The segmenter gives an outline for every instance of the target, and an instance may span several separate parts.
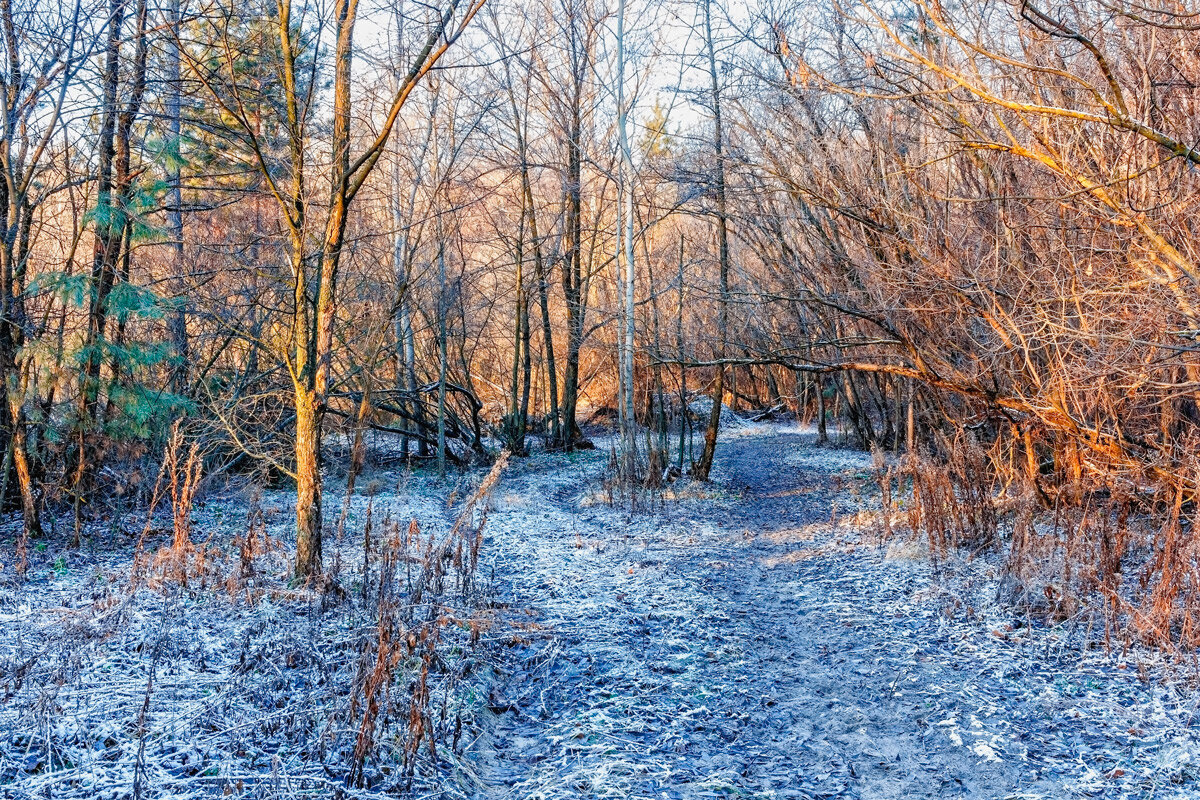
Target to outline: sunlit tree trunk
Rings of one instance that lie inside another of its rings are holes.
[[[357,0],[339,0],[336,8],[337,24],[333,110],[331,200],[317,276],[315,312],[309,332],[309,352],[301,376],[303,385],[297,395],[297,429],[295,443],[297,478],[297,578],[320,574],[322,567],[322,495],[321,472],[323,424],[332,369],[333,332],[337,305],[337,282],[350,202],[350,171],[351,73]]]
[[[296,413],[295,447],[297,492],[296,497],[296,578],[304,578],[321,573],[322,557],[322,514],[320,417],[315,393],[303,386],[297,386],[295,399]]]
[[[311,294],[316,295],[312,320],[301,309],[311,296],[305,284],[303,256],[294,261],[296,317],[305,329],[296,329],[294,362],[297,428],[295,443],[297,494],[297,554],[295,576],[303,579],[321,573],[321,453],[322,425],[331,383],[338,277],[351,203],[381,158],[396,120],[416,83],[429,71],[477,12],[483,0],[472,0],[457,30],[449,29],[458,1],[452,2],[435,25],[392,98],[386,121],[366,150],[352,161],[350,157],[353,47],[358,0],[338,0],[335,10],[334,84],[330,207],[325,224],[316,279]],[[298,120],[297,88],[295,82],[295,55],[290,30],[288,0],[281,0],[280,37],[290,65],[287,90],[289,120]],[[303,224],[293,226],[293,259],[303,252]],[[439,466],[444,470],[444,413],[439,412]],[[303,136],[293,136],[293,163],[303,163]],[[303,190],[293,192],[293,202],[303,207]],[[444,406],[444,377],[440,404]]]

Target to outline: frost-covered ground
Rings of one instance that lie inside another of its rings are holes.
[[[506,699],[472,754],[486,783],[479,796],[522,798],[613,797],[928,798],[1200,797],[1200,748],[1192,722],[1198,696],[1159,680],[1152,657],[1122,657],[1077,647],[1082,631],[1024,628],[995,604],[997,569],[983,560],[945,565],[939,577],[924,560],[896,558],[906,548],[876,546],[869,455],[813,448],[811,435],[796,429],[764,427],[744,430],[722,442],[716,488],[697,496],[662,503],[654,513],[630,514],[596,501],[592,480],[601,456],[565,469],[556,462],[530,463],[510,479],[490,523],[505,591],[515,606],[532,609],[540,631],[507,655],[499,694]]]
[[[514,460],[494,496],[478,580],[479,647],[452,641],[435,694],[445,741],[432,756],[423,751],[411,782],[412,796],[459,798],[928,798],[1200,797],[1200,747],[1191,722],[1200,697],[1186,688],[1190,670],[1143,652],[1113,653],[1083,646],[1087,630],[1031,626],[996,603],[999,569],[985,558],[944,562],[936,572],[912,547],[880,542],[869,455],[813,446],[811,433],[797,428],[746,425],[722,438],[713,485],[680,487],[631,509],[602,488],[606,450]],[[369,606],[286,587],[288,498],[280,492],[263,498],[269,533],[284,543],[256,557],[256,571],[232,597],[225,584],[127,591],[132,541],[73,552],[52,541],[34,556],[31,582],[0,584],[0,797],[131,797],[136,777],[142,797],[394,797],[399,740],[382,737],[362,789],[344,787],[346,760],[356,732],[350,689],[375,633]],[[445,531],[477,475],[453,484],[380,468],[358,484],[374,492],[373,519],[418,520],[425,532]],[[231,496],[197,510],[196,537],[224,551],[213,573],[228,577],[239,565],[231,538],[245,531],[245,506]],[[368,499],[361,493],[353,501],[340,556],[339,582],[353,599],[361,589],[361,535]],[[400,716],[411,673],[401,670],[391,698]],[[339,492],[331,486],[329,514],[340,512]]]
[[[202,567],[194,555],[186,586],[169,579],[170,571],[151,566],[136,587],[130,577],[141,519],[123,520],[92,532],[99,541],[74,551],[53,537],[35,547],[27,581],[18,584],[6,562],[0,585],[0,797],[25,798],[375,798],[394,794],[467,796],[456,789],[456,758],[475,731],[480,701],[477,654],[493,652],[486,588],[473,593],[474,603],[461,603],[458,593],[430,591],[389,613],[403,621],[386,654],[396,678],[372,699],[379,709],[370,728],[372,745],[358,785],[347,785],[369,700],[364,690],[381,651],[380,597],[382,540],[409,532],[408,520],[418,519],[421,531],[395,560],[388,585],[400,592],[420,582],[424,544],[445,534],[478,474],[445,486],[403,474],[379,473],[371,481],[378,497],[355,496],[343,541],[327,540],[325,566],[335,574],[336,591],[322,592],[289,582],[291,510],[285,493],[268,493],[259,505],[236,493],[212,498],[194,511],[193,541],[205,549]],[[423,736],[409,753],[413,688],[422,672],[427,619],[437,619],[438,638],[428,693],[418,707]],[[370,502],[374,551],[367,592],[363,592],[363,534]],[[170,542],[169,517],[151,531],[146,552],[157,553]],[[258,533],[250,556],[243,559],[243,545],[250,531]],[[262,514],[268,539],[252,522]],[[438,731],[437,747],[429,747],[429,729]],[[336,519],[342,503],[331,502],[330,516]]]

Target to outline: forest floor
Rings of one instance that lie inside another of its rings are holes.
[[[1156,798],[1200,796],[1200,739],[1192,722],[1200,701],[1190,668],[1146,650],[1114,652],[1095,646],[1101,634],[1078,625],[1039,624],[997,602],[1003,571],[997,557],[952,556],[935,567],[911,541],[882,541],[874,475],[868,454],[815,446],[811,432],[795,427],[757,424],[723,435],[713,481],[631,499],[609,496],[603,484],[608,455],[604,450],[514,460],[493,496],[479,575],[491,619],[475,652],[456,661],[459,677],[433,692],[465,723],[461,740],[418,768],[411,790],[419,797],[538,798]],[[218,589],[122,591],[133,547],[35,550],[30,582],[0,586],[0,797],[131,797],[205,797],[383,797],[392,774],[385,762],[367,770],[377,789],[345,789],[340,780],[356,730],[348,690],[376,631],[368,613],[286,588],[287,549],[287,494],[262,498],[273,544],[233,598]],[[467,483],[451,489],[430,477],[380,469],[369,477],[376,519],[420,520],[423,530],[445,530]],[[246,505],[216,496],[197,512],[196,531],[212,528],[223,542],[245,526]],[[353,534],[340,549],[341,583],[353,597],[361,583]],[[368,498],[354,496],[349,529],[360,530]]]
[[[1200,739],[1192,722],[1200,696],[1161,677],[1165,666],[1150,653],[1120,655],[1082,646],[1088,631],[1029,624],[996,603],[1001,569],[987,559],[954,558],[936,571],[917,546],[879,542],[878,505],[869,454],[814,447],[811,432],[759,425],[723,439],[714,486],[633,513],[596,495],[595,460],[567,468],[529,462],[509,479],[489,522],[509,603],[535,611],[543,636],[509,652],[497,692],[505,701],[472,755],[487,783],[480,795],[495,798],[833,798],[941,798],[1200,797]]]

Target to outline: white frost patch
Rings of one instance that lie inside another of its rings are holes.
[[[976,742],[972,748],[972,751],[986,762],[999,762],[1001,761],[995,749],[987,743],[981,742]]]

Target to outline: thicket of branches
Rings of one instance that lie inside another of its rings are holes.
[[[76,538],[118,498],[147,499],[146,462],[179,416],[213,470],[253,471],[297,485],[297,577],[321,574],[323,437],[346,435],[352,484],[370,430],[397,441],[397,457],[450,465],[488,459],[490,451],[585,447],[584,423],[609,409],[620,420],[621,473],[652,484],[685,473],[708,478],[723,407],[790,410],[818,423],[836,419],[862,445],[907,452],[908,489],[932,504],[934,477],[992,510],[958,532],[983,547],[1008,538],[1018,588],[1043,593],[1054,614],[1097,603],[1152,640],[1191,643],[1199,577],[1191,527],[1198,478],[1196,192],[1200,18],[1184,4],[1088,0],[812,4],[550,0],[396,4],[359,19],[355,0],[330,3],[149,0],[3,1],[0,298],[2,504],[21,511],[25,539],[41,535],[43,514],[72,520]]]

